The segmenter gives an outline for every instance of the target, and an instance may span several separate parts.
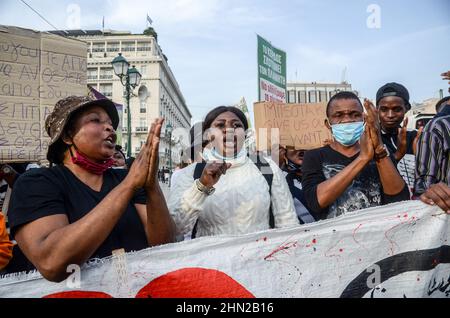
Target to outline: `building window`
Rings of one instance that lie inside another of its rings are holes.
[[[100,93],[101,93],[106,97],[111,98],[112,96],[112,84],[100,84],[100,89],[99,87]]]
[[[309,98],[309,103],[315,103],[317,102],[316,97],[316,91],[310,91],[308,92]]]
[[[319,91],[319,101],[322,102],[326,102],[327,100],[327,95],[325,91]]]
[[[144,118],[140,118],[139,122],[139,126],[137,128],[136,126],[136,131],[139,132],[147,132],[148,127],[147,126],[147,120]]]
[[[306,92],[307,91],[299,91],[299,103],[307,103]]]
[[[296,91],[292,90],[290,92],[289,90],[288,99],[288,103],[295,103],[296,101],[295,96],[295,92]]]
[[[135,51],[135,43],[133,42],[123,42],[122,45],[122,51],[125,52]]]
[[[119,52],[119,48],[120,44],[117,42],[113,43],[108,43],[107,46],[107,52]]]
[[[147,106],[145,102],[146,101],[141,101],[140,104],[140,113],[146,113],[146,110]]]
[[[101,68],[100,71],[100,79],[113,79],[113,69],[111,68]]]
[[[97,68],[93,69],[88,69],[87,74],[87,79],[90,80],[97,80],[98,76],[97,72],[98,74]]]
[[[105,44],[103,43],[93,43],[92,52],[104,52],[105,50]]]
[[[137,50],[138,51],[151,51],[151,43],[138,43]]]
[[[149,96],[149,92],[146,86],[145,85],[141,85],[138,91],[138,95],[140,103],[140,113],[146,113],[147,105],[146,101],[148,100]]]
[[[337,94],[337,90],[333,90],[335,91],[330,91],[329,93],[329,97],[330,99],[335,95]]]

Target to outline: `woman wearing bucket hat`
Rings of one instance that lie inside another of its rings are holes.
[[[11,233],[26,256],[45,278],[52,281],[60,281],[68,277],[67,267],[72,264],[82,264],[90,259],[110,256],[114,250],[121,249],[128,251],[144,249],[149,246],[167,243],[174,240],[174,226],[156,177],[158,158],[159,138],[163,119],[158,119],[153,123],[146,143],[128,171],[109,169],[112,165],[116,138],[115,130],[118,126],[119,120],[115,105],[109,100],[94,100],[88,97],[71,96],[59,101],[46,121],[46,129],[50,137],[50,141],[47,156],[53,167],[33,170],[23,175],[17,180],[12,196],[9,218]]]

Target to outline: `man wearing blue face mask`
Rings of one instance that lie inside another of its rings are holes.
[[[364,117],[363,106],[357,96],[350,92],[340,92],[332,97],[327,106],[327,116],[326,125],[332,132],[334,141],[329,145],[306,152],[303,163],[303,175],[302,184],[308,206],[317,219],[323,219],[332,218],[348,212],[381,205],[411,199],[406,185],[396,169],[386,147],[382,141],[377,113],[373,104],[366,100],[364,105],[368,115]]]

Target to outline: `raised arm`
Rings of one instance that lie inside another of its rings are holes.
[[[391,196],[399,194],[404,190],[406,185],[389,156],[382,141],[380,125],[378,119],[378,112],[372,102],[365,98],[364,105],[367,113],[366,120],[366,129],[368,132],[373,145],[374,152],[374,156],[379,174],[384,194]],[[406,136],[406,122],[403,127],[405,136]],[[404,153],[400,155],[403,157]]]
[[[358,157],[341,171],[331,178],[319,184],[317,188],[317,197],[318,203],[321,209],[325,209],[338,199],[342,194],[350,185],[356,177],[370,161],[373,157],[373,148],[366,130],[363,134],[360,140],[360,145],[361,149]]]
[[[74,223],[70,223],[63,210],[64,204],[59,204],[60,213],[40,218],[22,226],[16,231],[15,238],[21,248],[27,257],[36,267],[46,279],[53,281],[63,281],[69,274],[65,272],[69,264],[82,264],[89,259],[105,240],[119,220],[136,191],[146,185],[150,163],[152,142],[149,141],[138,155],[126,178],[117,186],[94,208],[83,217]],[[152,211],[149,215],[158,217],[158,213],[168,213],[167,209],[161,201],[162,194],[150,190],[148,203]],[[158,225],[152,217],[148,219],[146,230],[149,233]],[[148,241],[153,243],[153,234],[147,234]],[[44,184],[41,191],[53,186]],[[54,197],[61,194],[55,192],[48,197]]]
[[[93,254],[105,240],[112,230],[125,210],[134,193],[134,186],[125,180],[111,191],[98,205],[82,218],[71,224],[63,211],[59,214],[42,217],[20,227],[15,234],[15,239],[26,256],[46,279],[58,282],[63,280],[69,275],[66,271],[70,264],[80,265],[90,258]]]
[[[213,162],[207,164],[204,168],[201,176],[199,180],[194,180],[193,176],[195,165],[188,167],[185,173],[177,178],[177,182],[172,185],[169,203],[170,212],[174,219],[177,229],[177,234],[188,234],[193,228],[203,207],[208,194],[199,190],[198,181],[200,184],[200,189],[203,188],[205,192],[208,189],[212,189],[219,180],[222,175],[226,173],[227,169],[231,167],[231,164]]]
[[[160,137],[163,119],[158,119],[152,124],[147,142],[144,155],[149,158],[148,173],[145,185],[144,187],[147,195],[147,206],[136,204],[136,207],[145,227],[148,242],[150,246],[158,245],[175,242],[175,224],[169,212],[164,195],[159,185],[157,176],[158,166],[158,156]]]

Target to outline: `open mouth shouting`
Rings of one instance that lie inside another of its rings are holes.
[[[116,143],[117,137],[117,135],[116,134],[112,134],[108,136],[104,141],[106,145],[110,148],[114,148]]]

